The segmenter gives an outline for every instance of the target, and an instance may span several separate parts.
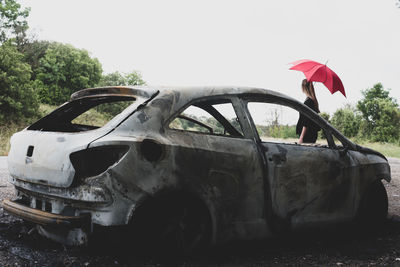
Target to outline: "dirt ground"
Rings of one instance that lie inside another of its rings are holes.
[[[107,241],[83,247],[67,247],[48,240],[38,235],[33,225],[13,217],[3,212],[3,207],[0,208],[0,266],[254,266],[277,265],[331,266],[354,265],[400,265],[400,159],[389,159],[392,172],[392,180],[391,184],[385,183],[389,198],[389,219],[386,225],[376,233],[362,234],[349,226],[338,226],[334,228],[308,231],[281,238],[258,241],[236,242],[217,248],[202,256],[174,259],[156,258],[151,255],[144,255],[131,251],[122,253],[116,244],[110,246]],[[13,188],[7,181],[6,157],[0,157],[0,199],[13,196]]]

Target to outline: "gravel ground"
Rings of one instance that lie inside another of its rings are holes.
[[[260,241],[236,242],[216,249],[205,255],[196,257],[175,259],[163,259],[137,254],[133,251],[126,253],[122,253],[108,242],[100,242],[84,247],[66,247],[48,240],[38,235],[33,225],[8,215],[0,207],[0,266],[259,266],[272,265],[331,266],[354,265],[381,265],[400,266],[400,159],[389,158],[392,171],[392,180],[391,184],[385,183],[389,198],[389,221],[378,233],[361,234],[353,228],[340,226],[333,228],[304,232],[285,237]],[[13,188],[7,181],[6,157],[0,157],[0,199],[12,197],[14,193]]]

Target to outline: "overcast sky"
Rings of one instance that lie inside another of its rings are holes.
[[[341,78],[345,87],[347,99],[338,92],[333,95],[322,85],[315,86],[321,110],[331,113],[346,103],[356,103],[361,97],[361,90],[380,82],[387,88],[391,88],[391,95],[400,102],[400,9],[396,5],[396,0],[330,0],[240,1],[198,0],[167,1],[159,0],[127,1],[73,0],[57,1],[53,0],[29,1],[19,1],[25,6],[32,7],[28,22],[39,39],[68,43],[87,50],[102,63],[104,72],[128,72],[134,70],[139,70],[149,85],[220,85],[253,86],[266,88],[282,92],[303,101],[305,97],[301,92],[300,84],[304,74],[288,70],[290,62],[300,59],[311,59],[328,64]]]

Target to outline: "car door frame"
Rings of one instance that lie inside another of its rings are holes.
[[[198,194],[208,204],[210,210],[214,211],[212,215],[215,229],[218,234],[217,239],[224,240],[227,234],[232,235],[239,239],[260,238],[270,235],[264,219],[264,190],[262,189],[264,181],[263,163],[260,160],[258,148],[254,141],[254,136],[247,119],[247,113],[243,111],[241,102],[237,95],[218,95],[216,96],[209,96],[195,99],[178,108],[169,119],[164,122],[165,138],[172,140],[178,140],[178,144],[174,144],[174,149],[189,142],[183,140],[193,138],[207,140],[207,144],[212,144],[214,139],[225,138],[238,141],[243,143],[249,153],[244,153],[253,159],[251,161],[254,168],[244,168],[242,171],[247,173],[249,177],[244,177],[243,182],[239,189],[243,191],[234,202],[241,204],[238,206],[224,207],[221,201],[222,199],[214,186],[209,187],[211,191],[203,190],[204,192]],[[181,130],[170,128],[169,124],[183,112],[187,108],[194,104],[207,101],[211,102],[214,100],[225,100],[231,103],[242,129],[243,137],[226,136],[215,134]],[[222,170],[213,170],[214,175],[209,174],[200,176],[209,176],[208,179],[212,179],[215,175],[229,177],[229,171],[226,171]],[[185,173],[192,172],[192,176],[198,176],[199,172],[192,168]],[[181,132],[185,132],[184,138],[175,139]],[[225,219],[221,222],[223,217],[227,218],[231,217],[234,221],[230,222]],[[190,146],[198,146],[193,141]],[[183,165],[175,163],[173,165],[178,167]],[[200,186],[192,190],[196,192]],[[177,169],[176,173],[181,172]],[[232,218],[230,213],[233,214]]]
[[[348,148],[353,148],[353,144],[344,137],[327,122],[321,118],[312,110],[294,99],[271,95],[259,94],[247,94],[240,97],[242,108],[246,113],[247,118],[251,128],[254,140],[258,148],[261,159],[264,165],[264,181],[266,216],[267,222],[272,230],[278,232],[290,230],[294,226],[303,226],[310,221],[306,219],[302,221],[301,219],[296,222],[291,221],[290,218],[293,214],[288,214],[288,217],[283,217],[274,208],[273,197],[274,199],[274,193],[272,189],[270,174],[271,168],[265,147],[258,134],[255,124],[249,111],[247,105],[250,102],[264,102],[283,105],[302,113],[318,124],[324,132],[329,146],[325,149],[330,149],[331,154],[336,154],[340,157],[345,157],[347,162],[345,166],[341,166],[347,171],[351,168],[350,156],[347,152]],[[344,147],[340,147],[336,145],[333,138],[333,133],[342,143]],[[348,208],[346,216],[340,219],[346,220],[350,218],[353,207]],[[352,198],[351,192],[347,194]],[[318,222],[319,221],[314,218],[314,221]],[[301,148],[303,146],[297,145]]]

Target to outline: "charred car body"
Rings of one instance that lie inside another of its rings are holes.
[[[164,243],[175,242],[190,249],[235,239],[251,239],[262,238],[310,225],[358,220],[368,222],[384,220],[387,214],[387,195],[381,179],[390,180],[390,170],[387,160],[380,153],[359,146],[350,141],[309,108],[294,99],[270,90],[254,88],[178,88],[107,87],[82,90],[72,95],[71,100],[29,127],[13,136],[8,160],[10,179],[17,191],[17,198],[3,201],[4,209],[10,213],[36,223],[41,234],[64,243],[75,245],[86,243],[94,225],[109,226],[127,225],[150,239],[162,239]],[[320,126],[326,140],[325,144],[305,145],[274,139],[264,140],[272,128],[260,128],[257,117],[267,116],[258,107],[271,105],[276,110],[287,109],[295,114],[302,113]],[[102,127],[74,124],[74,119],[86,111],[101,104],[128,100],[134,102]]]

